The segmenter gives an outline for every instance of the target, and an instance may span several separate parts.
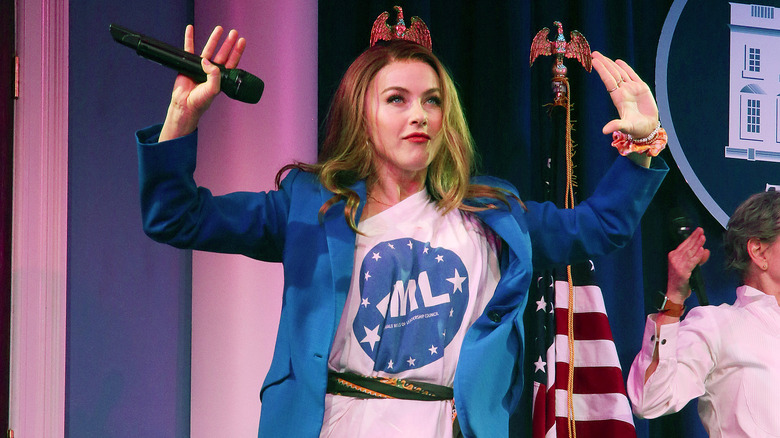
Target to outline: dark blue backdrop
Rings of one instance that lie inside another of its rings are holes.
[[[654,90],[656,49],[663,24],[672,1],[570,1],[556,0],[541,2],[501,0],[492,2],[425,0],[397,2],[348,0],[339,3],[338,9],[320,2],[319,33],[330,37],[320,39],[320,119],[324,116],[335,86],[351,60],[367,47],[370,27],[377,15],[397,4],[403,6],[407,24],[410,16],[420,16],[431,30],[434,51],[448,67],[458,86],[469,123],[481,157],[480,171],[513,181],[525,199],[545,199],[544,168],[546,161],[544,151],[551,142],[553,124],[544,105],[553,101],[549,85],[551,60],[540,58],[529,68],[530,39],[543,27],[554,28],[553,21],[562,21],[567,39],[572,29],[582,31],[592,47],[610,57],[625,59]],[[664,150],[662,156],[673,169],[644,217],[641,230],[626,248],[597,260],[597,281],[602,288],[619,355],[625,376],[639,347],[646,314],[660,304],[657,292],[666,289],[666,253],[674,247],[668,233],[671,207],[678,207],[705,228],[713,255],[704,272],[712,305],[733,300],[734,279],[723,273],[720,240],[722,228],[703,208],[681,176],[670,153]],[[572,87],[573,117],[575,121],[574,141],[578,144],[575,159],[579,185],[577,191],[578,199],[586,199],[616,156],[609,137],[602,134],[601,127],[617,114],[596,73],[587,74],[578,64],[568,61]],[[694,402],[681,413],[653,421],[637,420],[638,436],[643,437],[706,436],[696,413]],[[523,412],[530,412],[530,405],[521,408],[516,425],[518,436],[527,436],[521,419]],[[691,96],[691,105],[697,105],[697,96]]]

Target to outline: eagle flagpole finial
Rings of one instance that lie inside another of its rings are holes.
[[[555,63],[553,67],[553,90],[556,96],[555,100],[557,104],[561,99],[565,98],[566,92],[563,82],[565,81],[567,73],[567,69],[563,62],[564,58],[572,58],[578,60],[589,73],[592,67],[592,58],[589,44],[583,35],[578,30],[573,30],[570,34],[570,39],[568,43],[565,39],[562,22],[554,21],[558,34],[555,40],[551,41],[547,39],[550,29],[546,27],[538,32],[532,41],[530,53],[530,65],[532,65],[537,57],[551,55],[555,56]]]

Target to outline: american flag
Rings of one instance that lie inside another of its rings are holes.
[[[637,437],[621,369],[608,320],[600,288],[594,284],[592,262],[571,267],[574,281],[574,371],[572,404],[576,434],[579,438],[600,437]],[[568,305],[569,289],[566,272],[562,275],[548,274],[540,276],[529,300],[529,311],[534,311],[531,326],[536,336],[529,349],[529,360],[533,361],[533,376],[532,438],[576,436],[569,433],[568,417],[569,403],[567,391],[569,367]]]

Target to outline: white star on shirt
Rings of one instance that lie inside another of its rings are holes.
[[[431,352],[431,355],[438,354],[437,349],[438,348],[432,345],[428,350]]]
[[[425,248],[424,246],[423,252],[424,254],[428,254],[429,249],[430,248],[426,246]]]
[[[367,298],[363,298],[362,301],[361,305],[365,308],[367,308],[370,304]]]
[[[366,336],[359,342],[361,343],[368,342],[371,347],[372,352],[375,345],[381,338],[378,334],[378,330],[379,326],[378,324],[374,329],[370,330],[366,327],[364,327],[365,333],[366,331]]]
[[[546,362],[543,361],[540,355],[538,359],[535,363],[534,361],[535,369],[535,371],[540,371],[544,372],[544,367],[546,366]]]
[[[370,278],[371,278],[371,276],[369,272],[370,271],[366,271],[365,276],[364,274],[364,279],[367,280]]]
[[[413,249],[413,245],[411,241],[409,241],[407,245],[410,249]]]
[[[378,252],[374,252],[372,256],[372,258],[376,261],[380,259],[381,259],[381,257]]]
[[[388,245],[391,249],[395,249],[393,244],[392,243],[388,243]]]
[[[389,369],[393,369],[393,366],[394,364],[392,360],[390,360],[387,367]]]
[[[416,364],[415,363],[416,359],[415,359],[411,357],[407,360],[407,362],[411,368],[412,367]]]
[[[539,301],[536,301],[537,307],[536,311],[543,310],[546,308],[546,304],[547,304],[544,299],[544,297],[541,297]]]
[[[458,291],[462,292],[462,284],[465,280],[468,277],[460,277],[459,273],[458,272],[456,268],[455,271],[454,277],[446,279],[447,281],[452,283],[454,285],[452,294]]]
[[[436,258],[437,262],[443,262],[443,257],[440,253],[440,255],[437,255]]]

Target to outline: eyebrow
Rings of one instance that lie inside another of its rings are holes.
[[[391,86],[381,91],[381,94],[384,94],[390,91],[396,91],[405,93],[409,93],[411,92],[407,89],[403,87],[399,86]],[[424,91],[423,94],[441,93],[441,89],[437,87],[435,87]]]

